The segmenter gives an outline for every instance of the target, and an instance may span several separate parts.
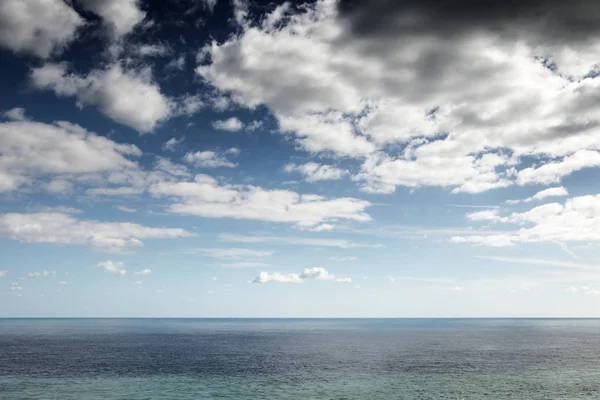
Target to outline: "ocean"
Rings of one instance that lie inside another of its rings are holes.
[[[600,399],[600,320],[590,319],[0,319],[0,399],[214,399],[553,399]]]

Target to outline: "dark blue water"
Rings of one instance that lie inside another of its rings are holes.
[[[0,399],[190,399],[219,398],[246,399],[377,399],[600,399],[600,320],[454,319],[377,319],[253,320],[231,319],[0,319]]]

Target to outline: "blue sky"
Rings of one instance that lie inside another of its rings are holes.
[[[450,15],[447,24],[431,24],[438,14],[415,6],[416,23],[401,18],[381,29],[368,22],[379,15],[368,7],[349,12],[330,0],[303,3],[264,3],[220,0],[124,1],[5,0],[0,6],[0,255],[0,316],[132,317],[362,317],[597,316],[600,303],[600,198],[597,187],[600,162],[597,99],[597,37],[561,35],[559,22],[550,36],[544,25],[499,19],[498,26],[522,27],[511,33],[452,22],[479,17]],[[579,16],[576,4],[560,14]],[[388,14],[408,12],[392,5]]]

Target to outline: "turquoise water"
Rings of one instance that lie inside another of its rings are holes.
[[[142,319],[0,320],[0,399],[199,399],[216,398],[249,399],[600,399],[600,320],[404,320],[204,320]]]

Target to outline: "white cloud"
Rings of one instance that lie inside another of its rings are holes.
[[[245,130],[248,132],[253,132],[262,128],[264,124],[262,121],[255,120],[253,121],[252,121],[246,125]]]
[[[218,278],[215,276],[214,276],[210,278],[212,281],[217,281]]]
[[[77,29],[84,24],[84,20],[65,2],[61,0],[2,0],[0,4],[0,45],[18,53],[29,53],[43,58],[59,53],[75,38]]]
[[[600,271],[600,265],[589,264],[581,263],[577,263],[565,261],[555,260],[540,259],[534,258],[516,258],[512,257],[492,256],[476,256],[476,258],[487,260],[509,263],[521,264],[540,265],[558,267],[580,269],[585,270]]]
[[[126,270],[124,268],[124,263],[122,262],[113,262],[110,260],[102,262],[101,262],[96,265],[95,268],[101,269],[105,272],[123,276],[126,274]]]
[[[183,137],[182,137],[178,139],[175,137],[173,137],[170,139],[162,145],[162,149],[165,151],[175,151],[176,148],[183,142],[185,138]]]
[[[80,126],[66,122],[58,122],[53,125],[27,121],[12,122],[0,123],[0,192],[16,190],[23,186],[30,186],[35,180],[49,175],[68,176],[119,170],[127,168],[136,168],[137,164],[128,157],[141,155],[141,151],[136,146],[128,144],[121,144],[87,131]],[[51,192],[58,188],[69,189],[69,184],[47,187]]]
[[[338,180],[349,174],[349,171],[328,165],[325,165],[314,162],[309,162],[304,164],[298,165],[292,163],[285,165],[284,170],[289,173],[294,172],[298,172],[303,175],[306,181],[310,182],[314,182],[328,180]]]
[[[278,283],[301,283],[302,281],[298,274],[295,273],[283,274],[275,272],[274,273],[270,273],[263,271],[251,282],[256,283],[263,284],[271,282]]]
[[[172,101],[162,93],[158,85],[152,79],[150,69],[134,70],[125,70],[118,64],[113,64],[102,70],[95,70],[84,76],[72,73],[68,73],[66,64],[55,64],[49,63],[31,70],[31,83],[38,89],[53,90],[58,96],[75,96],[79,107],[90,105],[96,106],[105,115],[118,123],[126,125],[143,133],[151,132],[161,122],[169,118],[175,109]]]
[[[194,249],[188,252],[191,253],[199,253],[213,258],[224,259],[238,260],[246,258],[264,258],[269,257],[274,253],[271,251],[263,251],[241,248],[200,248],[198,249]]]
[[[166,68],[171,69],[176,69],[182,71],[185,69],[186,60],[184,55],[178,56],[180,57],[175,58],[169,62],[166,66]]]
[[[47,277],[52,276],[50,277],[55,277],[56,275],[56,271],[52,271],[42,270],[44,271],[36,272],[31,272],[26,275],[27,278],[32,278]]]
[[[13,291],[19,291],[23,290],[23,287],[18,284],[19,283],[13,282],[12,282],[10,286],[10,290]]]
[[[498,247],[510,246],[519,243],[540,243],[549,242],[556,243],[579,242],[595,242],[600,241],[600,195],[589,195],[569,198],[564,204],[552,203],[541,205],[521,213],[513,213],[507,216],[494,215],[490,214],[488,219],[503,223],[521,225],[520,229],[494,233],[451,237],[451,241],[457,243],[468,243]]]
[[[553,183],[576,170],[600,165],[597,139],[600,127],[598,92],[600,81],[587,74],[595,68],[600,41],[595,34],[580,43],[564,40],[540,42],[529,26],[521,30],[507,29],[499,33],[489,26],[479,29],[466,23],[462,28],[470,34],[448,35],[436,24],[429,24],[427,18],[402,18],[392,10],[382,31],[389,28],[401,32],[396,35],[376,34],[372,37],[353,26],[352,21],[340,16],[336,1],[320,0],[311,5],[297,9],[281,5],[255,23],[247,19],[248,8],[238,1],[233,9],[241,31],[224,42],[213,42],[198,60],[197,74],[240,105],[252,109],[264,104],[279,122],[279,130],[306,151],[326,155],[355,157],[363,161],[360,173],[355,178],[367,192],[390,193],[397,187],[441,186],[458,193],[477,193],[516,184]],[[551,60],[554,66],[550,68],[541,60]],[[388,144],[400,150],[390,154]],[[532,166],[536,159],[548,165]]]
[[[576,171],[587,168],[600,166],[600,152],[591,150],[579,150],[573,154],[563,158],[559,161],[548,163],[536,168],[530,167],[519,171],[517,178],[517,183],[521,185],[532,184],[551,184],[560,182],[563,177],[567,176]]]
[[[182,229],[162,228],[154,228],[127,222],[103,222],[91,220],[79,220],[70,215],[59,213],[34,213],[28,214],[10,213],[8,214],[0,214],[0,236],[6,236],[19,241],[31,243],[49,243],[69,245],[86,245],[100,251],[120,253],[131,251],[136,247],[143,246],[141,239],[174,238],[193,236],[193,234]]]
[[[3,113],[2,116],[6,118],[7,119],[14,121],[25,121],[29,119],[25,114],[25,109],[20,107],[15,107]]]
[[[532,196],[522,200],[507,200],[506,203],[508,204],[529,203],[529,202],[542,200],[549,197],[560,197],[569,195],[567,189],[561,186],[562,187],[555,187],[542,190],[538,192]]]
[[[242,122],[236,117],[232,117],[226,120],[217,120],[213,122],[213,126],[215,129],[228,131],[235,132],[242,130],[244,126]]]
[[[215,264],[215,266],[222,268],[233,268],[231,269],[240,268],[253,268],[266,267],[268,264],[260,262],[244,261],[243,262],[227,263]]]
[[[363,211],[372,203],[354,198],[341,198],[327,199],[320,196],[308,195],[303,195],[287,190],[268,190],[249,185],[221,185],[213,177],[198,174],[194,181],[174,182],[160,182],[151,186],[149,190],[151,194],[157,197],[169,197],[181,200],[169,206],[168,211],[178,214],[204,216],[202,217],[245,219],[293,223],[300,227],[310,227],[334,220],[347,220],[360,222],[369,221],[371,217]]]
[[[232,148],[223,153],[219,153],[214,151],[201,151],[193,153],[187,153],[184,158],[184,161],[195,166],[205,168],[216,168],[220,167],[233,168],[237,165],[226,158],[227,155],[235,155],[239,154],[239,150],[236,152],[237,149]]]
[[[79,214],[83,213],[83,211],[77,208],[66,206],[55,206],[53,207],[47,206],[43,207],[38,207],[34,209],[37,211],[47,213],[54,213],[75,214]]]
[[[165,44],[144,44],[138,47],[136,51],[140,56],[145,57],[155,57],[164,56],[170,53],[170,48],[164,45]]]
[[[150,275],[152,274],[152,270],[148,269],[143,269],[145,270],[138,271],[133,274],[135,275]]]
[[[301,274],[291,273],[285,274],[274,272],[276,273],[261,272],[251,283],[258,283],[262,284],[271,282],[278,283],[301,283],[307,280],[318,280],[333,281],[343,283],[351,283],[351,278],[337,278],[325,269],[320,267],[316,267],[312,268],[306,268]]]
[[[222,241],[244,243],[265,243],[272,244],[318,246],[327,247],[352,248],[378,248],[383,247],[380,245],[364,244],[358,243],[344,239],[319,239],[304,237],[267,236],[253,235],[254,236],[231,234],[220,234],[218,238]]]
[[[79,0],[85,9],[101,17],[103,24],[107,26],[113,36],[120,37],[130,33],[145,17],[145,13],[139,7],[139,0]]]
[[[137,209],[128,207],[126,206],[117,206],[117,209],[120,211],[128,213],[133,213],[137,212]]]
[[[57,286],[63,286],[67,285],[67,281],[59,281],[55,284],[57,284]]]
[[[347,256],[341,257],[337,256],[336,256],[329,257],[330,260],[338,262],[345,262],[358,260],[356,256]]]
[[[8,271],[6,270],[0,270],[0,278],[1,278],[5,277],[8,273]]]

